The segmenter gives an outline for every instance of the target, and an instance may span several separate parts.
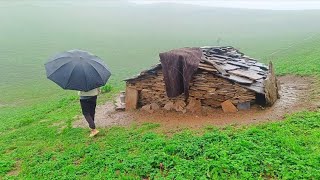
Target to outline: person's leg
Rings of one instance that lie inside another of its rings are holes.
[[[97,96],[95,96],[90,99],[91,103],[90,101],[91,104],[90,107],[91,105],[90,114],[94,122],[95,118],[95,112],[97,100]]]
[[[94,124],[94,128],[92,128],[90,135],[90,137],[92,137],[98,134],[100,132],[96,129],[95,128],[95,121],[94,123],[95,112],[96,104],[97,96],[93,96],[95,97],[90,97],[92,98],[88,99],[89,108],[90,116],[92,119],[92,124]]]
[[[92,119],[91,115],[87,114],[89,115],[84,115],[85,118],[88,123],[90,128],[93,129],[97,128],[95,126],[95,124],[93,118]]]
[[[91,105],[90,101],[89,101],[86,99],[81,99],[80,101],[82,112],[91,129],[95,129],[95,124],[93,119],[90,113]]]

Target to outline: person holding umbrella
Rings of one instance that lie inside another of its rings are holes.
[[[80,101],[82,112],[91,129],[90,137],[96,136],[99,132],[96,128],[94,121],[95,119],[95,112],[97,97],[100,92],[99,86],[100,87],[106,84],[111,75],[110,70],[100,58],[88,52],[80,50],[71,50],[59,54],[50,59],[45,65],[46,70],[47,78],[51,80],[57,84],[64,89],[73,90],[79,91]]]

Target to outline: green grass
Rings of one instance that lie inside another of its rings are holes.
[[[239,128],[233,127],[227,127],[223,129],[207,128],[200,134],[187,130],[177,133],[170,137],[153,132],[158,128],[158,124],[148,124],[126,128],[115,127],[101,130],[101,134],[94,139],[88,138],[88,130],[79,128],[71,128],[71,123],[74,116],[80,113],[76,98],[68,98],[59,102],[33,109],[29,109],[17,116],[8,116],[0,118],[1,122],[8,121],[13,124],[1,124],[0,155],[0,175],[5,179],[10,178],[7,173],[16,168],[20,171],[16,178],[59,179],[72,179],[76,178],[87,179],[113,179],[140,179],[144,177],[149,177],[159,179],[259,179],[268,178],[291,179],[320,179],[320,112],[304,112],[289,116],[286,121]]]
[[[276,74],[281,75],[291,74],[309,76],[320,75],[320,35],[307,40],[308,41],[303,41],[299,42],[292,47],[284,50],[277,53],[273,56],[271,56],[264,58],[264,62],[273,61],[276,68]]]
[[[112,91],[99,97],[99,104],[109,100],[125,86],[120,79],[133,75],[156,62],[158,52],[174,48],[190,46],[215,45],[217,39],[222,38],[221,44],[237,46],[242,51],[265,62],[273,60],[278,75],[293,74],[297,75],[320,76],[320,35],[311,39],[303,40],[311,34],[318,33],[319,23],[316,24],[319,11],[260,11],[196,8],[190,6],[176,7],[168,7],[156,6],[147,8],[126,6],[87,6],[54,5],[38,6],[32,3],[22,6],[9,4],[4,6],[1,1],[0,6],[1,35],[0,40],[0,91],[2,95],[0,99],[0,179],[138,179],[150,177],[152,179],[320,179],[320,112],[302,112],[292,115],[288,115],[285,121],[242,127],[229,127],[221,128],[209,127],[198,131],[184,130],[169,136],[157,132],[158,124],[133,125],[127,128],[117,127],[101,129],[101,135],[92,139],[88,138],[88,129],[72,128],[72,122],[80,113],[78,98],[75,92],[62,90],[46,79],[43,64],[51,54],[67,49],[80,48],[88,50],[102,57],[112,69],[113,76],[109,83]],[[274,52],[287,47],[293,43],[298,43],[291,48],[270,56]],[[85,27],[79,18],[87,23]]]

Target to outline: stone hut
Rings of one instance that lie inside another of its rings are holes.
[[[126,79],[126,110],[141,108],[146,105],[155,104],[160,107],[171,106],[179,102],[181,111],[192,101],[196,102],[202,106],[209,106],[215,108],[220,108],[226,102],[230,102],[239,109],[244,108],[250,108],[250,105],[257,104],[264,106],[272,106],[279,97],[279,84],[275,75],[272,63],[267,66],[250,57],[245,55],[232,47],[200,47],[201,55],[197,68],[190,79],[187,98],[183,93],[175,97],[168,97],[167,92],[168,88],[165,82],[163,64],[159,63],[149,69],[142,72],[138,75],[134,77]]]

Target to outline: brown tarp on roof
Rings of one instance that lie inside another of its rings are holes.
[[[162,53],[159,54],[166,87],[166,92],[168,97],[172,98],[184,93],[186,99],[189,97],[189,83],[193,75],[198,69],[202,54],[202,50],[199,48],[180,48],[182,49],[177,49]]]

